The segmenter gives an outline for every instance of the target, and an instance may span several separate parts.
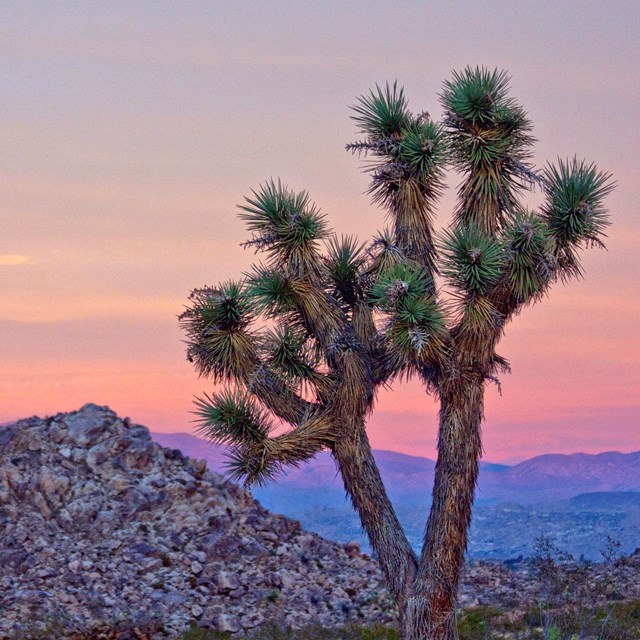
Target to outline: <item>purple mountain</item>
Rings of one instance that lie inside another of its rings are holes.
[[[595,455],[578,453],[569,455],[555,454],[541,455],[512,466],[482,462],[477,497],[483,501],[506,501],[526,504],[564,500],[583,493],[615,491],[640,491],[640,451],[632,453],[607,452]],[[374,453],[390,495],[405,500],[410,497],[422,501],[431,492],[435,462],[430,459],[388,451],[375,450]],[[274,487],[281,491],[286,489],[307,490],[320,488],[342,490],[342,485],[333,461],[328,453],[322,453],[305,465],[287,471]],[[206,459],[211,469],[224,473],[226,459],[223,448],[186,433],[155,433],[152,437],[163,446],[179,449],[191,458]]]

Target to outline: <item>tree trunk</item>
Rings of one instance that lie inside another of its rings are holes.
[[[418,566],[417,559],[398,520],[394,509],[388,497],[376,463],[373,457],[363,419],[346,426],[344,436],[335,442],[332,452],[341,473],[346,491],[349,496],[375,552],[387,585],[398,606],[401,619],[405,610],[407,592],[414,580]]]
[[[437,460],[431,510],[426,528],[418,574],[407,602],[403,628],[403,640],[457,640],[455,613],[460,575],[463,564],[482,448],[480,427],[483,416],[484,383],[481,375],[475,374],[471,379],[464,376],[444,382],[440,389],[441,405]]]

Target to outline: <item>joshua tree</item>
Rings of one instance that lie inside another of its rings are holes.
[[[328,228],[324,217],[305,192],[295,193],[278,181],[263,185],[239,208],[252,237],[245,245],[262,254],[264,259],[239,281],[194,290],[181,320],[188,337],[188,356],[199,373],[227,386],[196,401],[201,432],[213,441],[229,445],[231,472],[251,485],[273,479],[286,465],[299,465],[322,449],[331,451],[399,609],[404,639],[455,639],[455,605],[479,467],[484,387],[509,365],[495,350],[506,324],[527,305],[539,300],[553,283],[580,276],[579,249],[601,244],[608,217],[602,201],[613,187],[609,175],[578,159],[549,164],[539,172],[530,164],[531,124],[524,109],[509,95],[508,76],[503,72],[467,68],[445,83],[440,98],[445,113],[441,123],[434,122],[427,113],[411,114],[402,87],[388,85],[358,99],[352,115],[364,139],[346,148],[365,158],[373,202],[386,208],[390,225],[368,244],[359,244],[353,237],[336,238]],[[387,496],[364,429],[379,386],[417,375],[440,403],[438,453],[431,508],[419,557],[411,548]],[[433,215],[449,166],[462,176],[451,224],[437,235]],[[520,200],[522,193],[538,186],[546,198],[539,211],[529,211]]]

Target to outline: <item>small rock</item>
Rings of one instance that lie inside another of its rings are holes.
[[[239,582],[236,576],[227,572],[222,572],[218,573],[217,580],[217,584],[219,592],[226,592],[234,590],[240,586]]]
[[[216,624],[218,630],[223,632],[227,632],[234,633],[240,631],[240,626],[236,617],[231,615],[224,614],[220,614],[217,619]]]

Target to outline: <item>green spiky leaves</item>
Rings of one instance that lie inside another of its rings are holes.
[[[415,363],[422,365],[427,364],[432,365],[441,361],[444,352],[445,340],[447,334],[443,315],[434,298],[430,297],[417,298],[407,297],[398,303],[396,311],[392,315],[386,328],[385,335],[388,343],[392,348],[390,356],[398,362],[396,368],[400,370],[406,369],[408,365]]]
[[[265,332],[262,348],[266,364],[274,371],[281,375],[284,380],[293,387],[310,385],[321,393],[327,390],[327,379],[318,371],[319,359],[309,343],[310,341],[303,331],[294,329],[291,325],[284,324],[273,331]]]
[[[393,233],[389,228],[385,228],[374,236],[373,240],[369,248],[369,252],[373,258],[368,271],[375,275],[380,275],[387,272],[396,265],[407,260],[407,258],[402,249],[397,243]]]
[[[227,466],[233,479],[244,482],[249,485],[255,484],[263,485],[271,481],[287,466],[295,467],[308,460],[335,441],[336,433],[331,422],[319,417],[310,417],[287,433],[254,441],[246,440],[231,446],[227,453],[229,460]]]
[[[506,277],[511,294],[516,304],[522,304],[537,298],[546,290],[553,278],[555,266],[555,260],[552,249],[552,243],[549,237],[547,227],[539,216],[531,213],[524,213],[517,216],[507,227],[504,232],[503,241],[505,247]]]
[[[195,402],[196,406],[196,421],[198,425],[197,430],[201,435],[218,444],[242,444],[248,442],[262,442],[273,428],[267,413],[247,391],[238,389],[232,390],[227,389],[210,396],[205,394],[204,398],[197,398]]]
[[[344,236],[340,239],[333,237],[328,241],[328,255],[326,261],[328,273],[332,284],[330,288],[331,292],[335,296],[349,308],[353,308],[357,301],[362,299],[364,294],[361,279],[361,272],[366,258],[363,245],[358,243],[354,236]]]
[[[402,131],[401,140],[399,148],[399,156],[408,163],[417,179],[424,183],[431,177],[436,176],[442,180],[444,174],[443,169],[446,159],[446,147],[441,126],[428,119],[421,118],[408,124]],[[441,186],[440,181],[431,180],[434,185]]]
[[[496,120],[496,116],[504,117],[504,109],[510,105],[509,93],[509,77],[506,72],[497,70],[491,71],[483,67],[467,67],[461,72],[453,71],[453,79],[445,82],[441,98],[443,106],[452,114],[461,120],[479,126],[492,125]]]
[[[434,296],[430,293],[432,289],[431,276],[426,269],[407,262],[403,262],[395,265],[377,279],[371,288],[370,298],[372,303],[387,314],[388,320],[384,330],[385,339],[389,348],[385,357],[392,362],[391,368],[401,373],[408,373],[412,367],[438,363],[443,355],[446,332],[445,320]]]
[[[264,314],[268,319],[289,314],[295,310],[298,298],[292,279],[286,276],[281,270],[273,269],[260,265],[255,267],[253,272],[248,279],[247,295],[255,312]]]
[[[250,304],[243,287],[240,283],[228,282],[217,288],[206,288],[194,290],[190,296],[191,305],[179,317],[180,323],[188,338],[187,358],[193,362],[199,375],[210,375],[216,380],[235,378],[244,379],[256,364],[256,359],[254,339],[247,327],[252,320]]]
[[[499,326],[500,316],[493,302],[488,295],[503,275],[505,264],[505,257],[502,244],[498,238],[492,235],[486,235],[475,226],[454,226],[445,233],[442,243],[442,250],[444,261],[442,273],[456,290],[455,310],[460,320],[460,336],[466,343],[466,348],[473,348],[480,343],[480,336],[490,336]]]
[[[478,67],[474,69],[468,67],[462,72],[453,71],[453,79],[444,83],[444,89],[441,95],[441,102],[445,110],[445,121],[450,133],[457,133],[453,137],[458,151],[468,150],[469,156],[457,159],[461,162],[468,161],[475,163],[502,158],[509,150],[512,154],[517,148],[522,152],[533,141],[530,137],[531,123],[525,111],[509,94],[509,77],[506,72]]]
[[[548,164],[544,171],[545,189],[547,200],[543,210],[550,234],[556,244],[556,254],[561,270],[568,276],[580,275],[579,259],[576,250],[584,246],[596,245],[603,246],[602,238],[606,237],[605,230],[609,224],[608,212],[603,203],[604,199],[615,187],[609,174],[598,170],[595,164],[577,160],[575,157],[570,161],[559,160],[557,165]]]
[[[248,484],[263,484],[271,480],[287,465],[295,466],[310,458],[335,439],[335,431],[331,422],[321,417],[310,417],[302,421],[289,432],[276,436],[270,436],[275,427],[270,414],[249,390],[242,389],[225,389],[215,394],[196,399],[196,431],[203,437],[215,443],[227,446],[228,468],[233,479],[244,481]]]
[[[473,224],[489,233],[497,232],[520,208],[517,199],[518,192],[539,178],[528,163],[534,138],[530,135],[531,124],[524,109],[509,97],[509,76],[503,71],[467,67],[463,72],[454,72],[452,80],[445,83],[441,98],[445,113],[444,120],[451,150],[451,159],[455,167],[465,176],[459,190],[459,202],[455,215],[456,221],[465,224]]]
[[[480,296],[485,295],[501,276],[504,261],[504,257],[501,242],[493,236],[487,236],[474,226],[457,226],[445,232],[442,247],[444,262],[443,274],[455,288],[464,293],[474,296]]]
[[[283,320],[304,330],[308,335],[313,336],[322,344],[326,344],[336,332],[340,323],[344,320],[341,310],[324,291],[306,279],[290,277],[281,271],[258,265],[248,279],[247,294],[255,311],[262,314],[267,318],[273,318]]]
[[[285,266],[290,274],[300,276],[312,276],[316,274],[319,261],[319,241],[326,237],[327,231],[324,216],[310,200],[306,192],[292,192],[280,182],[270,181],[253,192],[253,198],[246,198],[246,204],[239,207],[244,211],[239,215],[247,224],[248,229],[253,233],[253,239],[246,244],[267,253],[273,265]]]
[[[405,261],[394,265],[387,271],[383,272],[373,284],[370,293],[370,300],[372,304],[387,312],[393,312],[402,301],[410,298],[417,299],[426,296],[431,283],[430,274],[423,268]]]
[[[217,288],[208,287],[194,290],[189,296],[192,306],[181,315],[181,320],[190,321],[190,327],[197,323],[199,332],[212,327],[223,330],[239,330],[245,328],[251,320],[249,305],[242,283],[230,281],[222,284]]]
[[[356,113],[352,117],[356,122],[361,132],[373,141],[387,138],[391,136],[397,136],[409,121],[409,115],[403,89],[394,82],[392,86],[386,84],[384,89],[376,85],[376,91],[371,91],[369,95],[359,97],[356,105],[351,108]]]
[[[308,350],[304,348],[308,338],[301,332],[297,332],[289,326],[285,325],[273,332],[267,333],[264,340],[265,349],[268,356],[269,363],[276,369],[282,372],[285,378],[306,378],[313,372],[313,366]]]
[[[268,413],[249,392],[243,389],[226,389],[218,393],[195,399],[196,432],[202,437],[216,444],[227,445],[227,465],[232,479],[261,484],[271,479],[280,471],[280,466],[265,459],[264,455],[255,454],[265,450],[269,442],[269,433],[274,429]]]

